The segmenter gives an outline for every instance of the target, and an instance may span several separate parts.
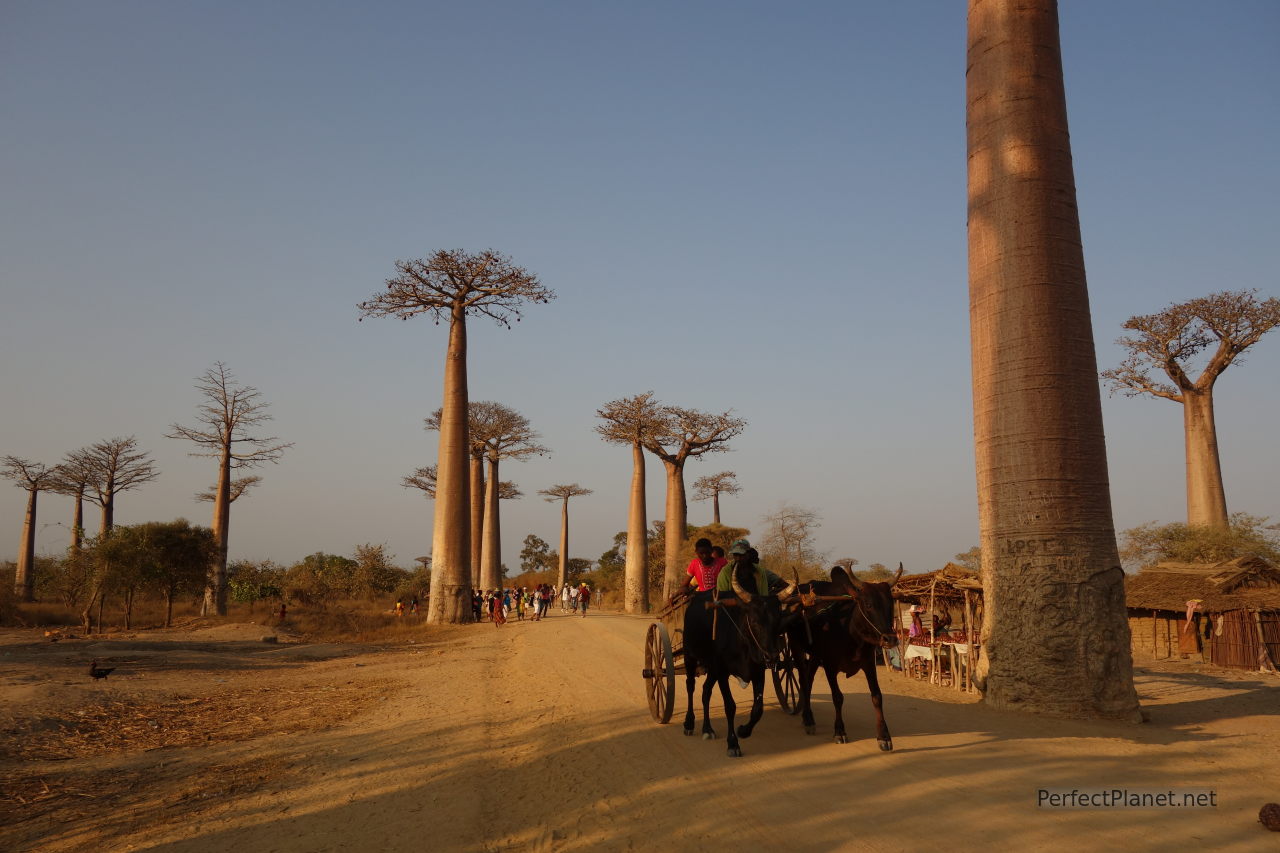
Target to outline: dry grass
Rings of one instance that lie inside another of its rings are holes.
[[[119,768],[110,773],[70,772],[17,772],[0,774],[0,825],[16,851],[54,836],[82,835],[86,848],[111,849],[102,840],[120,832],[170,820],[186,819],[268,785],[284,776],[292,765],[289,761],[273,758],[190,766],[175,766],[168,772],[151,767],[127,769]],[[157,785],[165,775],[169,784]]]
[[[240,742],[267,735],[325,728],[351,717],[373,703],[376,693],[364,687],[312,686],[292,689],[265,687],[200,696],[175,696],[160,702],[120,700],[107,701],[69,711],[65,717],[25,720],[13,729],[0,733],[0,759],[34,761],[63,760],[120,752],[137,752],[226,741]]]

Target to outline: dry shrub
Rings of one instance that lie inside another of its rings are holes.
[[[345,642],[387,644],[399,644],[414,641],[420,642],[428,636],[431,629],[426,624],[425,608],[421,607],[417,615],[407,612],[401,618],[377,605],[361,602],[346,602],[341,605],[332,605],[327,609],[290,609],[283,629],[302,636],[308,642]]]

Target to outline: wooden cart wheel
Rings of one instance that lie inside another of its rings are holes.
[[[794,715],[800,711],[799,694],[799,676],[797,663],[788,639],[785,634],[780,639],[779,659],[772,671],[772,678],[775,692],[782,710],[789,715]]]
[[[649,708],[654,719],[660,724],[668,723],[672,716],[675,697],[675,669],[671,641],[666,627],[659,623],[651,623],[646,636],[644,676],[646,680],[646,691]]]

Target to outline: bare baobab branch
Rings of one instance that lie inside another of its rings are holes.
[[[417,469],[411,474],[402,479],[402,486],[406,488],[415,488],[421,490],[428,499],[434,500],[436,496],[437,482],[437,466],[430,466]]]
[[[252,488],[261,483],[263,477],[255,475],[234,479],[230,482],[229,495],[229,501],[233,502],[244,495]],[[208,490],[196,494],[195,499],[199,501],[212,502],[216,500],[217,494],[217,483]]]

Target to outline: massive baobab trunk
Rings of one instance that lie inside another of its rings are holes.
[[[458,623],[470,620],[470,499],[468,465],[470,449],[468,434],[467,346],[465,312],[460,305],[451,310],[450,334],[445,365],[432,551],[430,598],[428,604],[427,621],[431,623]]]
[[[1184,430],[1185,434],[1188,525],[1207,525],[1225,529],[1229,526],[1216,432],[1211,384],[1205,391],[1183,390]]]
[[[970,285],[975,440],[985,599],[984,644],[979,670],[986,701],[996,707],[1068,715],[1138,720],[1140,712],[1133,682],[1123,583],[1112,521],[1100,401],[1068,135],[1056,9],[1054,0],[969,0],[967,86]]]
[[[685,581],[684,567],[681,563],[681,551],[687,535],[687,504],[683,476],[683,464],[663,460],[667,479],[665,518],[665,567],[663,589],[664,599],[670,598]]]
[[[646,613],[650,611],[649,595],[646,491],[644,450],[638,442],[633,447],[633,473],[630,497],[624,577],[624,610],[628,613]]]
[[[500,589],[501,583],[501,556],[499,491],[500,487],[499,473],[499,460],[491,455],[488,459],[488,479],[486,485],[483,525],[483,545],[481,557],[481,588],[488,590]]]
[[[482,568],[482,556],[485,504],[487,497],[483,455],[473,452],[470,457],[470,497],[471,507],[470,526],[471,576],[471,583],[473,587],[485,588],[481,582]]]
[[[34,602],[35,549],[38,489],[33,488],[28,490],[28,498],[24,520],[22,536],[22,546],[18,556],[14,590],[15,595],[22,602]]]
[[[719,491],[714,492],[712,497],[713,507],[713,524],[717,525],[721,524],[719,497]]]

